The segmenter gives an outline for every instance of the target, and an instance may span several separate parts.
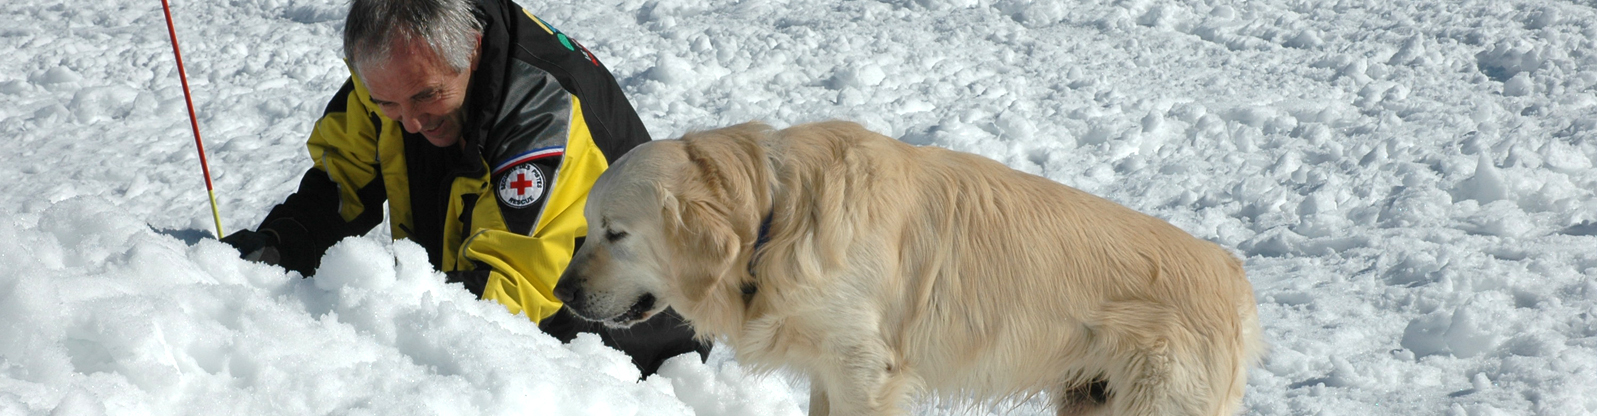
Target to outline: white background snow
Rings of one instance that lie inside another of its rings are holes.
[[[971,151],[1156,215],[1244,257],[1272,351],[1249,376],[1248,415],[1597,415],[1597,1],[1571,0],[1213,0],[663,0],[529,1],[523,5],[583,43],[613,70],[656,139],[756,119],[782,125],[832,118],[850,119],[909,143]],[[795,415],[807,406],[807,389],[787,375],[747,375],[720,349],[707,365],[683,358],[641,383],[625,358],[588,337],[562,346],[522,319],[440,281],[418,246],[376,234],[334,246],[313,279],[237,259],[231,248],[205,237],[213,224],[158,0],[9,0],[0,5],[0,249],[0,415],[348,414]],[[302,142],[346,72],[337,55],[344,4],[341,0],[179,1],[172,5],[227,230],[251,228],[294,188],[309,163]],[[921,400],[913,414],[1048,414],[1038,399],[991,405]]]

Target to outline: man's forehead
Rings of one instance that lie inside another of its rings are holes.
[[[456,73],[449,65],[437,56],[431,48],[422,40],[406,40],[396,35],[391,42],[391,47],[386,55],[364,62],[357,63],[357,69],[363,76],[368,77],[386,75],[396,75],[410,77],[422,77],[432,74],[451,74]]]
[[[381,77],[373,78],[367,77],[366,81],[368,94],[373,101],[379,103],[393,103],[408,99],[425,93],[431,88],[424,83],[410,82]]]
[[[395,57],[388,59],[381,63],[367,66],[360,71],[363,78],[373,99],[381,101],[395,101],[408,98],[438,87],[444,77],[437,76],[437,71],[428,68],[415,60]]]
[[[418,36],[409,35],[407,31],[396,30],[394,34],[389,38],[389,46],[391,51],[390,58],[401,55],[415,57],[425,57],[433,60],[437,60],[436,53],[424,39]]]

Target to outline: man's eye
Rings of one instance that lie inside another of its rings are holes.
[[[620,240],[628,235],[626,232],[610,230],[606,230],[605,237],[608,242],[614,242]]]

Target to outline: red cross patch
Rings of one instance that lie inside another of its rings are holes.
[[[545,188],[544,176],[540,169],[529,163],[516,166],[502,176],[497,187],[497,194],[503,203],[514,208],[524,208],[533,204],[540,198]]]

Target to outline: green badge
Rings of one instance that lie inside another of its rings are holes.
[[[576,50],[573,44],[564,33],[556,32],[556,35],[559,41],[569,50],[574,51]]]

